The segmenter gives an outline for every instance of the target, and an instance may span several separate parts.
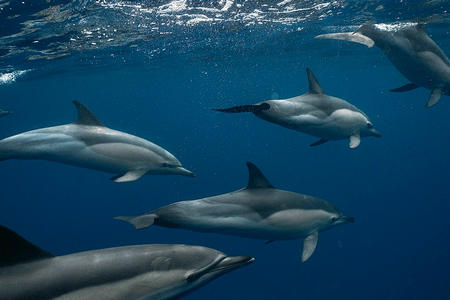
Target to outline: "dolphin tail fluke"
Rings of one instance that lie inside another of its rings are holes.
[[[357,43],[362,44],[370,48],[374,46],[375,42],[370,38],[358,32],[345,32],[341,33],[337,33],[323,34],[313,37],[316,39],[328,39],[343,40]]]
[[[253,105],[248,105],[236,106],[228,108],[222,109],[212,109],[215,111],[230,113],[234,113],[251,112],[256,113],[254,112],[259,112],[261,111],[270,109],[270,105],[267,103],[263,103],[259,104]]]
[[[413,83],[409,83],[407,84],[402,86],[398,88],[392,89],[391,88],[390,92],[404,92],[412,90],[418,88],[419,86]]]
[[[114,218],[114,219],[128,222],[133,225],[136,229],[143,229],[149,227],[154,224],[157,218],[158,218],[157,215],[153,214],[145,214],[147,215],[135,216],[118,216]]]
[[[439,102],[442,92],[443,91],[439,88],[434,88],[431,93],[428,101],[426,105],[426,107],[430,107],[433,106]]]

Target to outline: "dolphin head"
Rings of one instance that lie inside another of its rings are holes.
[[[374,128],[373,124],[367,118],[367,121],[361,126],[363,127],[360,132],[361,136],[369,136],[380,137],[382,136],[380,132]]]
[[[173,155],[169,152],[161,148],[159,148],[157,153],[157,157],[155,159],[157,165],[151,172],[152,174],[169,175],[181,175],[191,177],[195,177],[194,173],[184,168],[178,159]]]
[[[150,273],[157,270],[158,276],[158,280],[161,284],[158,288],[151,291],[145,295],[157,298],[168,298],[180,296],[200,287],[226,273],[252,263],[254,259],[248,256],[229,256],[217,250],[200,246],[176,245],[165,245],[166,249],[162,248],[160,253],[161,257],[154,257],[150,263]],[[147,279],[156,280],[152,276]]]
[[[321,223],[323,224],[322,231],[326,230],[341,224],[354,223],[354,218],[349,216],[346,216],[341,213],[337,211],[335,212],[328,212],[325,218],[326,218],[325,222]]]

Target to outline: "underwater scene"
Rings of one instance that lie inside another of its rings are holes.
[[[450,2],[443,0],[408,1],[281,0],[275,1],[222,0],[0,0],[0,299],[228,299],[450,299]]]

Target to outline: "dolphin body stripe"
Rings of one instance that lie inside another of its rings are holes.
[[[153,225],[171,228],[178,228],[201,232],[219,233],[266,240],[270,241],[305,238],[305,245],[303,249],[302,261],[306,261],[315,250],[318,238],[318,232],[326,230],[336,225],[354,222],[353,218],[344,216],[339,211],[334,205],[321,199],[306,195],[276,189],[255,165],[248,162],[249,177],[248,184],[245,188],[230,193],[194,200],[176,202],[139,216],[122,216],[114,218],[128,222],[138,229],[143,229]]]

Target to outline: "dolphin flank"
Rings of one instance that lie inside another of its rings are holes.
[[[155,244],[151,245],[128,246],[82,252],[56,257],[32,244],[8,228],[0,226],[0,300],[23,299],[71,299],[96,300],[100,299],[117,300],[150,299],[171,299],[187,293],[228,272],[246,265],[252,263],[254,259],[247,256],[240,256],[230,257],[219,251],[201,246]]]
[[[252,112],[258,117],[275,124],[321,138],[312,144],[310,146],[316,146],[331,140],[349,139],[349,147],[353,149],[359,146],[361,137],[370,136],[380,137],[382,135],[375,129],[367,116],[360,110],[351,104],[342,99],[326,95],[311,70],[307,69],[307,73],[309,85],[309,91],[301,96],[280,100],[269,100],[252,105],[245,105],[222,109],[213,109],[217,111],[231,113]]]
[[[220,195],[194,200],[177,202],[151,211],[141,216],[129,217],[122,216],[116,218],[130,223],[138,229],[142,229],[154,225],[172,228],[181,228],[195,231],[220,233],[252,238],[263,239],[270,241],[304,238],[302,257],[304,263],[313,253],[316,247],[318,239],[318,233],[338,225],[353,222],[354,218],[345,216],[333,205],[321,199],[306,195],[276,189],[253,163],[248,162],[249,178],[247,187],[237,191]]]
[[[118,174],[110,179],[117,182],[127,182],[136,180],[145,174],[170,174],[194,177],[194,173],[182,167],[178,159],[165,149],[147,140],[119,131],[105,127],[94,115],[91,111],[78,101],[73,101],[78,113],[78,118],[76,122],[64,125],[38,129],[26,132],[0,140],[0,160],[13,159],[39,159],[53,161],[76,166],[98,170]]]
[[[410,82],[398,88],[391,89],[392,92],[403,92],[412,90],[423,86],[431,91],[426,107],[434,106],[440,99],[442,94],[450,95],[450,60],[441,49],[427,34],[425,30],[425,24],[420,23],[412,26],[408,25],[392,30],[388,30],[386,24],[364,24],[355,32],[334,33],[318,35],[314,38],[321,39],[332,39],[349,41],[362,44],[371,47],[374,45],[380,48],[391,62]]]

